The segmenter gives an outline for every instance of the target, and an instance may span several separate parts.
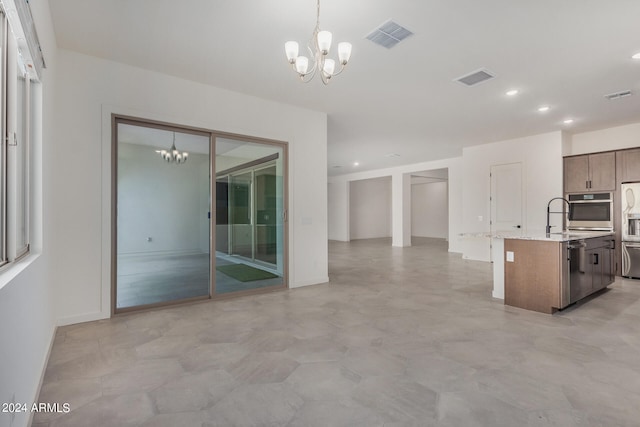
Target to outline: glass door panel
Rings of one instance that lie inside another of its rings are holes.
[[[209,298],[211,288],[210,271],[210,137],[182,132],[178,129],[149,127],[127,123],[117,123],[116,189],[115,278],[115,312],[135,307],[156,305],[196,298]],[[189,152],[185,163],[168,162],[162,155],[162,151],[171,149],[174,144],[178,153]]]
[[[285,166],[283,145],[264,143],[228,138],[216,138],[216,204],[217,208],[215,228],[216,232],[215,265],[216,270],[214,294],[223,294],[286,286],[284,261],[285,257],[285,217],[284,213],[285,199],[284,174]]]

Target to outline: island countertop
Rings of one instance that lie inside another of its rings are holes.
[[[524,233],[521,231],[498,231],[491,233],[487,232],[467,233],[462,233],[460,237],[480,237],[502,239],[536,240],[540,241],[563,242],[574,240],[594,238],[612,235],[615,233],[608,231],[584,231],[573,230],[562,232],[553,232],[548,235],[542,230],[533,230],[535,231]]]

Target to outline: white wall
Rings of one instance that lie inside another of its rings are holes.
[[[347,181],[341,181],[337,182],[328,182],[328,235],[330,240],[345,241],[350,241],[349,221],[350,215],[349,207],[350,203],[350,183]]]
[[[328,282],[326,146],[327,125],[326,114],[314,112],[228,91],[61,49],[58,54],[57,90],[62,94],[56,109],[56,151],[52,159],[51,185],[65,190],[56,199],[50,213],[57,226],[50,239],[57,249],[52,260],[58,268],[51,274],[56,291],[59,323],[63,324],[108,317],[110,310],[110,172],[111,114],[115,113],[190,126],[289,142],[289,286],[293,287]]]
[[[523,164],[523,195],[525,208],[523,213],[524,233],[544,231],[546,220],[546,207],[549,200],[554,197],[562,196],[563,171],[562,148],[562,132],[549,133],[470,147],[463,149],[464,172],[463,177],[463,222],[464,232],[490,232],[490,179],[489,175],[491,166],[519,162]],[[467,259],[490,261],[490,238],[466,238],[463,256]],[[561,225],[561,219],[559,215],[552,218],[552,224]]]
[[[449,219],[448,210],[448,184],[445,180],[440,182],[420,183],[412,184],[411,191],[411,220],[412,236],[438,238],[448,238],[448,223]]]
[[[55,187],[51,180],[51,160],[56,146],[52,137],[55,122],[52,116],[55,106],[56,45],[47,1],[30,3],[35,23],[47,65],[42,77],[42,83],[37,90],[42,92],[43,104],[34,106],[43,117],[43,126],[35,130],[31,152],[34,174],[31,204],[33,218],[31,234],[31,256],[0,272],[0,403],[24,402],[30,405],[35,399],[46,362],[55,327],[55,316],[51,272],[57,267],[51,261],[52,246],[51,231],[57,226],[45,214],[53,209]],[[30,413],[11,414],[0,412],[0,427],[18,427],[28,425]]]
[[[188,162],[182,165],[168,164],[162,160],[153,147],[126,143],[120,143],[118,147],[118,255],[128,254],[208,252],[209,232],[208,228],[209,196],[209,156],[204,154],[190,153]],[[203,138],[206,144],[209,138]]]
[[[640,123],[635,123],[627,125],[571,135],[567,150],[562,154],[566,156],[597,152],[623,149],[640,147]]]
[[[350,240],[359,239],[378,238],[391,236],[391,177],[377,178],[350,182],[350,226]]]
[[[349,217],[344,205],[349,203],[349,192],[344,190],[351,182],[360,180],[398,175],[403,175],[438,169],[448,169],[449,180],[448,185],[448,198],[449,228],[448,232],[449,252],[463,253],[466,242],[460,235],[463,231],[462,214],[462,202],[464,170],[462,157],[412,164],[391,168],[389,168],[355,173],[329,177],[330,188],[333,194],[330,199],[329,211],[332,215],[329,224],[330,236],[344,236],[343,231],[348,229]],[[392,218],[392,222],[396,222],[396,218]]]

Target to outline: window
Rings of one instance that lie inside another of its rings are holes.
[[[30,134],[29,130],[30,118],[30,85],[31,81],[22,62],[18,56],[16,102],[16,134],[15,159],[13,163],[15,170],[15,231],[16,235],[15,256],[20,257],[27,253],[29,249],[29,170],[29,156]]]
[[[31,62],[30,55],[24,55],[30,48],[17,40],[24,40],[24,34],[19,20],[10,23],[4,10],[0,9],[0,176],[0,265],[5,265],[19,259],[30,252],[30,175],[31,171],[30,162],[31,133],[34,125],[32,103],[32,86],[37,83]],[[3,0],[3,6],[8,7]]]

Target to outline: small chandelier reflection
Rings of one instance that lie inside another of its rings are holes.
[[[322,81],[326,86],[332,77],[342,73],[350,58],[352,47],[350,43],[344,42],[338,43],[338,60],[340,67],[336,72],[336,60],[327,58],[330,49],[332,40],[332,34],[328,31],[321,31],[319,22],[320,10],[320,0],[317,0],[317,19],[315,28],[311,39],[308,43],[307,48],[312,61],[311,67],[309,70],[309,63],[310,59],[305,56],[298,56],[299,46],[296,41],[289,41],[285,43],[285,51],[288,61],[292,67],[298,74],[302,82],[307,83],[312,80],[317,72],[320,76]]]
[[[175,142],[175,132],[173,132],[173,142],[170,150],[156,150],[156,153],[159,153],[164,160],[168,163],[182,164],[186,162],[188,158],[188,152],[180,152],[176,149]]]

